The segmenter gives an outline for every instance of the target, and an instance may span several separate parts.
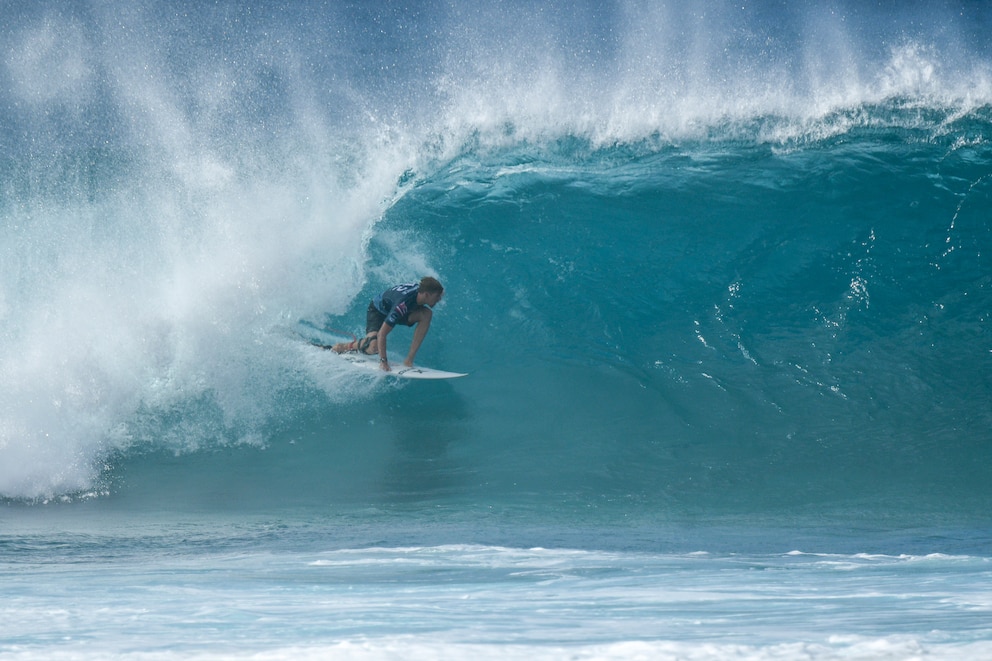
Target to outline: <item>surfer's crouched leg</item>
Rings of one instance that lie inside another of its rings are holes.
[[[377,333],[373,333],[361,339],[357,339],[350,342],[344,342],[336,344],[330,347],[335,353],[358,352],[369,354],[373,354],[377,353]]]
[[[355,340],[351,342],[346,342],[335,344],[331,349],[336,353],[343,353],[357,350],[358,340]]]
[[[377,333],[373,333],[368,335],[364,338],[356,342],[356,348],[359,352],[371,355],[377,353]]]

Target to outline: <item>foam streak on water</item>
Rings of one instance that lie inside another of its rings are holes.
[[[214,553],[157,558],[117,556],[109,567],[95,557],[83,562],[5,564],[5,633],[0,648],[8,659],[95,658],[161,659],[222,657],[283,658],[391,658],[401,652],[410,658],[458,658],[464,655],[552,658],[692,658],[696,659],[847,658],[898,659],[912,657],[976,659],[988,652],[988,597],[989,562],[969,556],[913,556],[788,554],[767,556],[625,553],[467,546],[345,549],[303,553]]]

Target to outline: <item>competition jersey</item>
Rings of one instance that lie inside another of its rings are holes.
[[[394,326],[400,324],[408,325],[407,318],[410,313],[419,307],[416,302],[419,289],[419,283],[411,283],[398,285],[380,294],[373,300],[373,304],[380,313],[386,315],[385,323]]]

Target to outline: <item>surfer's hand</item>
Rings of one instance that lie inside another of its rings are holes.
[[[414,367],[413,366],[413,361],[410,359],[406,359],[403,364],[407,367],[410,368]]]
[[[387,360],[382,360],[381,358],[380,363],[380,369],[386,372],[390,372],[391,370],[390,366]]]

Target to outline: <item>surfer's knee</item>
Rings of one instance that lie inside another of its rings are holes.
[[[361,353],[372,355],[378,352],[377,333],[372,333],[357,341],[357,350]]]

